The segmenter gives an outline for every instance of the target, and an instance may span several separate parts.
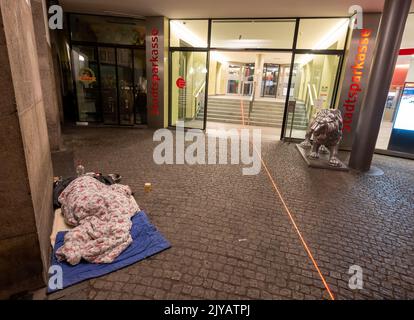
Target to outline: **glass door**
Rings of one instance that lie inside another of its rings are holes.
[[[240,89],[241,77],[241,68],[243,67],[236,65],[229,65],[228,68],[227,92],[227,94],[239,94]]]
[[[338,69],[340,62],[341,56],[336,54],[297,54],[295,57],[294,68],[288,102],[285,132],[284,137],[291,138],[303,139],[305,135],[310,120],[317,111],[321,109],[326,109],[335,107],[335,101],[333,100],[338,74]]]
[[[121,125],[133,125],[135,121],[134,116],[134,75],[133,62],[132,49],[118,48],[117,51],[117,72],[118,78],[119,108],[119,121]]]
[[[134,90],[135,97],[134,103],[135,115],[135,124],[147,124],[147,82],[146,73],[145,50],[143,49],[140,50],[136,49],[132,52],[134,52],[134,79],[135,91]]]
[[[251,96],[253,92],[254,79],[255,65],[256,64],[247,64],[242,67],[243,77],[242,84],[243,82],[241,95],[247,96]]]
[[[98,103],[99,99],[99,87],[97,79],[98,71],[98,65],[95,47],[75,45],[72,49],[72,53],[73,69],[76,88],[76,94],[78,106],[78,120],[82,122],[92,122],[99,121]]]
[[[262,97],[272,97],[276,98],[276,91],[278,83],[279,71],[279,65],[267,63],[265,63],[264,66],[263,74],[262,87]]]
[[[185,51],[174,51],[171,55],[171,81],[170,85],[171,99],[171,115],[170,124],[175,127],[178,121],[184,122],[184,126],[191,128],[204,129],[205,109],[207,78],[207,52]]]
[[[100,67],[101,85],[101,92],[103,120],[104,124],[118,124],[118,101],[117,78],[116,49],[108,47],[98,47]]]

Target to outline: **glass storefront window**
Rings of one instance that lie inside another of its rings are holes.
[[[135,99],[134,103],[135,109],[135,117],[136,124],[147,124],[147,88],[146,69],[145,50],[134,50],[134,59],[135,95]]]
[[[99,93],[99,87],[97,79],[98,71],[98,66],[95,48],[87,46],[73,46],[72,52],[73,75],[75,82],[75,87],[78,104],[78,118],[80,122],[98,121],[99,117],[97,112],[97,108]]]
[[[345,45],[349,22],[349,18],[326,18],[324,19],[300,19],[299,26],[299,30],[297,42],[297,49],[325,50],[329,49],[334,50],[343,50]]]
[[[178,121],[183,121],[185,127],[195,128],[200,129],[204,129],[204,115],[207,72],[207,52],[175,51],[172,55],[171,93],[171,125],[176,126]]]
[[[98,16],[83,14],[69,14],[72,48],[72,72],[76,86],[76,98],[78,110],[76,120],[82,122],[100,122],[113,125],[122,125],[147,124],[147,91],[145,47],[145,21],[135,19],[104,16]]]
[[[393,77],[385,107],[379,134],[377,139],[376,148],[382,150],[388,150],[409,153],[414,153],[414,109],[413,105],[414,97],[414,36],[412,32],[414,25],[414,14],[409,14],[406,25],[401,45],[401,51],[397,61]]]
[[[211,48],[268,48],[291,49],[293,45],[294,32],[295,28],[295,20],[265,20],[212,20]]]
[[[294,69],[294,75],[292,78],[292,85],[290,89],[290,96],[289,100],[285,136],[291,138],[304,139],[309,121],[318,110],[332,107],[336,80],[340,57],[339,55],[305,54],[299,54],[295,56]]]
[[[134,124],[134,89],[133,66],[132,49],[118,48],[117,51],[118,79],[119,105],[119,109],[120,125],[130,125]]]
[[[102,102],[103,115],[103,119],[105,124],[118,124],[118,93],[117,86],[116,49],[107,47],[100,47],[98,48],[100,60],[101,90]]]
[[[135,19],[100,16],[75,14],[70,14],[70,28],[72,41],[79,41],[99,43],[144,46],[145,44],[145,21]]]
[[[208,44],[208,20],[170,20],[170,47],[195,47],[206,48]]]

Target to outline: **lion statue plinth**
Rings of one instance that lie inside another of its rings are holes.
[[[320,151],[326,153],[329,149],[330,156],[329,157],[329,165],[335,167],[341,166],[341,162],[338,158],[338,151],[339,143],[342,138],[343,119],[340,110],[322,109],[315,115],[309,125],[304,141],[300,145],[301,147],[306,148],[312,147],[308,157],[312,159],[318,159]],[[310,141],[313,135],[313,142]]]

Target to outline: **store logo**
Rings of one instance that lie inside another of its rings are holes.
[[[96,81],[96,77],[94,72],[92,69],[88,68],[83,68],[80,70],[79,77],[79,81],[81,81],[84,85],[88,85]]]
[[[150,60],[151,70],[151,80],[150,95],[151,99],[150,108],[150,112],[152,115],[159,116],[159,90],[160,84],[159,86],[160,81],[159,72],[159,29],[153,28],[151,32],[151,56]]]
[[[62,30],[63,28],[63,10],[61,6],[57,5],[53,5],[51,6],[50,6],[48,11],[49,15],[53,15],[49,17],[49,27],[51,30],[55,30],[57,29]]]
[[[179,77],[176,82],[176,85],[179,89],[183,89],[186,85],[186,81],[181,77]]]
[[[155,163],[159,165],[183,164],[194,165],[225,165],[227,164],[238,165],[242,164],[250,167],[242,168],[243,175],[256,175],[260,173],[261,167],[261,129],[253,129],[251,134],[250,129],[210,130],[207,135],[204,132],[192,130],[184,131],[184,122],[177,121],[175,135],[175,139],[172,131],[167,129],[160,129],[154,132],[153,139],[154,142],[162,142],[153,150],[153,158]]]
[[[358,101],[361,91],[362,93],[361,81],[364,74],[365,64],[366,59],[368,50],[368,46],[370,42],[371,30],[363,29],[361,32],[361,36],[359,41],[358,50],[356,55],[354,64],[352,66],[352,78],[347,97],[344,104],[344,116],[343,114],[344,124],[343,131],[351,132],[353,120],[353,115],[355,111],[355,107]]]

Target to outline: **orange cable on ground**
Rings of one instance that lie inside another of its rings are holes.
[[[331,300],[335,300],[334,296],[331,291],[328,284],[310,250],[310,249],[302,235],[286,203],[283,198],[281,193],[278,188],[275,181],[272,176],[264,160],[261,155],[257,150],[253,143],[252,143],[255,152],[257,153],[268,176],[270,181],[271,182],[276,193],[280,199],[287,213],[290,220],[302,243],[304,248],[312,262],[322,281],[324,286],[326,289],[331,299]],[[243,102],[241,98],[241,100],[242,125],[245,129],[244,113]]]

